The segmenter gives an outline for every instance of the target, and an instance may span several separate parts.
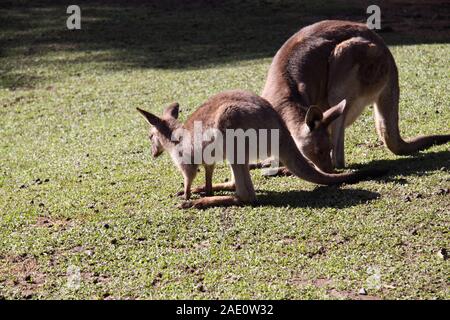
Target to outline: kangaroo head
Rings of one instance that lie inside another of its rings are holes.
[[[143,115],[146,120],[151,126],[149,130],[149,138],[151,142],[152,148],[152,156],[156,158],[161,155],[164,150],[169,150],[174,147],[176,142],[171,140],[172,132],[182,125],[177,120],[179,112],[179,103],[173,103],[164,109],[163,117],[159,117],[151,113],[141,109],[137,108],[138,111]]]
[[[321,170],[329,173],[333,171],[333,168],[331,156],[332,145],[329,132],[330,132],[330,124],[344,113],[346,102],[345,98],[343,101],[324,112],[322,112],[317,106],[311,106],[308,110],[305,119],[305,123],[301,131],[301,135],[299,139],[301,142],[299,147],[304,156],[308,158],[312,162]]]

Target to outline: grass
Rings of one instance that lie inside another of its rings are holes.
[[[149,299],[166,298],[360,299],[359,288],[367,288],[369,298],[410,299],[448,299],[449,263],[442,254],[449,246],[449,172],[450,154],[446,144],[410,157],[396,157],[378,143],[370,108],[347,132],[346,153],[349,166],[386,167],[391,171],[382,179],[341,187],[319,187],[293,177],[265,178],[256,170],[252,173],[260,204],[254,207],[215,208],[202,211],[177,209],[180,200],[173,196],[181,187],[182,180],[167,155],[155,160],[151,158],[146,125],[134,109],[137,105],[158,113],[172,101],[180,101],[183,119],[212,94],[235,87],[260,92],[273,54],[282,42],[300,26],[344,10],[340,1],[330,9],[308,4],[286,8],[274,0],[255,7],[245,1],[239,8],[184,7],[176,11],[155,6],[146,11],[137,5],[128,7],[82,5],[82,31],[65,31],[65,8],[57,5],[12,6],[2,10],[0,103],[0,298],[90,298],[94,299],[127,298]],[[400,71],[401,95],[401,130],[404,137],[448,131],[450,125],[448,78],[449,44],[438,40],[404,44],[396,41],[396,35],[386,34]],[[80,270],[80,286],[68,286],[68,269]],[[229,176],[228,168],[220,167],[214,178],[219,182]],[[358,11],[352,7],[346,14]]]

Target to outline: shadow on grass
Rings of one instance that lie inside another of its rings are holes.
[[[257,201],[256,206],[265,206],[284,207],[288,206],[295,207],[326,208],[332,207],[340,209],[366,203],[379,198],[380,194],[379,193],[358,189],[341,189],[335,186],[320,186],[311,191],[305,191],[297,190],[276,192],[272,191],[258,190]]]
[[[392,160],[386,159],[372,161],[367,164],[355,164],[348,167],[350,168],[359,170],[367,167],[385,169],[389,171],[386,174],[378,180],[389,182],[394,182],[401,183],[405,182],[405,179],[396,179],[392,176],[402,176],[406,177],[411,175],[420,176],[428,174],[429,171],[442,170],[448,171],[450,167],[450,151],[441,151],[439,152],[426,152],[413,155]]]
[[[312,191],[304,191],[298,190],[277,192],[262,190],[258,190],[257,202],[257,206],[294,207],[301,207],[322,208],[331,207],[340,209],[366,203],[379,198],[379,193],[358,189],[341,189],[335,186],[320,186]],[[427,174],[431,171],[440,170],[448,171],[450,167],[450,151],[419,153],[415,155],[392,160],[376,160],[366,164],[360,164],[352,165],[348,168],[358,170],[370,168],[376,168],[387,171],[381,178],[372,179],[381,182],[392,182],[402,184],[407,183],[406,176],[422,176]],[[405,178],[396,178],[393,176],[402,176]]]
[[[368,1],[311,0],[301,1],[272,1],[268,0],[228,1],[208,0],[134,1],[90,1],[80,0],[76,2],[81,7],[81,30],[67,30],[66,25],[66,8],[72,2],[57,0],[52,1],[44,0],[29,1],[21,0],[6,0],[1,13],[0,57],[20,57],[19,64],[51,52],[87,52],[94,63],[99,56],[89,54],[93,52],[105,52],[110,62],[114,63],[114,68],[146,68],[179,69],[207,67],[223,63],[273,56],[284,41],[303,26],[325,19],[343,19],[366,22]],[[449,5],[424,4],[418,1],[402,6],[393,7],[392,1],[384,1],[380,3],[383,14],[384,31],[383,35],[389,44],[448,42],[448,37],[443,36],[444,29],[440,26],[448,17]],[[7,75],[15,67],[14,63],[5,67]],[[1,81],[0,85],[9,86],[11,81]],[[65,63],[77,63],[72,60]]]

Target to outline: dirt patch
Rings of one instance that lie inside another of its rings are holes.
[[[299,287],[314,286],[320,288],[333,287],[333,283],[332,279],[325,278],[309,279],[302,275],[298,275],[300,276],[293,277],[289,282],[293,285]]]
[[[210,242],[208,240],[204,240],[202,241],[194,244],[194,249],[197,250],[205,250],[209,248],[210,246]]]
[[[39,266],[37,260],[33,255],[23,254],[24,255],[8,256],[0,260],[0,281],[3,282],[6,287],[12,287],[18,290],[22,297],[26,299],[32,298],[33,294],[41,287],[45,284],[45,274],[39,270]]]
[[[380,297],[372,295],[360,295],[360,294],[349,291],[341,290],[342,291],[333,288],[333,289],[327,291],[330,297],[338,299],[362,300],[383,300]]]
[[[109,276],[105,274],[101,274],[97,272],[81,272],[81,276],[83,280],[83,281],[90,282],[96,284],[108,283],[110,277]]]
[[[35,225],[34,223],[34,227],[46,228],[50,228],[55,227],[55,228],[65,230],[71,223],[71,219],[62,219],[54,218],[47,216],[38,216]]]
[[[284,237],[280,240],[279,241],[280,244],[285,245],[291,245],[295,243],[296,242],[296,238],[293,236],[286,236]]]
[[[303,275],[299,275],[290,279],[289,283],[295,287],[304,288],[310,286],[316,287],[317,288],[324,289],[329,297],[335,299],[360,300],[382,300],[382,298],[374,295],[365,294],[367,295],[361,295],[356,292],[345,290],[340,290],[336,289],[333,280],[328,278],[323,278],[309,279]]]

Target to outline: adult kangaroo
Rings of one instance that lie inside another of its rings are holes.
[[[347,21],[326,20],[303,28],[284,43],[275,56],[270,67],[262,96],[270,102],[283,119],[301,152],[321,170],[331,172],[333,167],[341,168],[345,167],[344,146],[344,130],[355,121],[367,105],[374,104],[376,127],[378,134],[388,148],[396,155],[407,155],[436,144],[442,144],[450,141],[450,134],[440,135],[420,136],[405,141],[400,135],[398,121],[399,92],[398,73],[395,61],[384,41],[364,24]]]

